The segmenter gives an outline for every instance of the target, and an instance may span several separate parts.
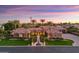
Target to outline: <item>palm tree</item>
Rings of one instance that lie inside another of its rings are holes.
[[[14,20],[13,23],[15,25],[15,29],[19,27],[20,25],[20,24],[19,20]]]
[[[40,21],[42,22],[42,26],[45,21],[45,19],[41,19]]]
[[[34,27],[36,20],[32,19],[34,20],[31,20],[31,21],[33,24]]]

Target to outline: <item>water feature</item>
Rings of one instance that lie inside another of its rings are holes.
[[[41,36],[37,35],[37,40],[34,44],[34,46],[42,46],[44,44],[40,41],[40,37]]]

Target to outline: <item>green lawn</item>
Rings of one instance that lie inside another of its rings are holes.
[[[46,40],[46,45],[72,45],[73,41],[68,39],[66,40],[56,40],[50,41],[52,40]]]
[[[27,41],[21,40],[10,40],[4,39],[0,41],[0,46],[19,46],[20,45],[21,46],[30,44],[30,41],[28,39]]]
[[[31,43],[31,41],[29,40],[24,41],[26,40],[14,40],[2,39],[0,42],[0,46],[21,46],[30,45]],[[52,40],[54,41],[50,40],[46,40],[45,43],[46,41],[46,45],[72,45],[73,41],[68,39],[64,39],[66,40]]]

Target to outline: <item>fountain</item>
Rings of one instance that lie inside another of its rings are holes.
[[[40,35],[37,35],[37,40],[34,45],[35,46],[42,46],[43,44],[40,40]]]

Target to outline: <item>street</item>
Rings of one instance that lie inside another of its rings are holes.
[[[0,47],[0,53],[79,53],[79,47],[78,47],[64,46],[61,47],[57,46],[46,46],[48,47],[44,46],[46,47]]]

